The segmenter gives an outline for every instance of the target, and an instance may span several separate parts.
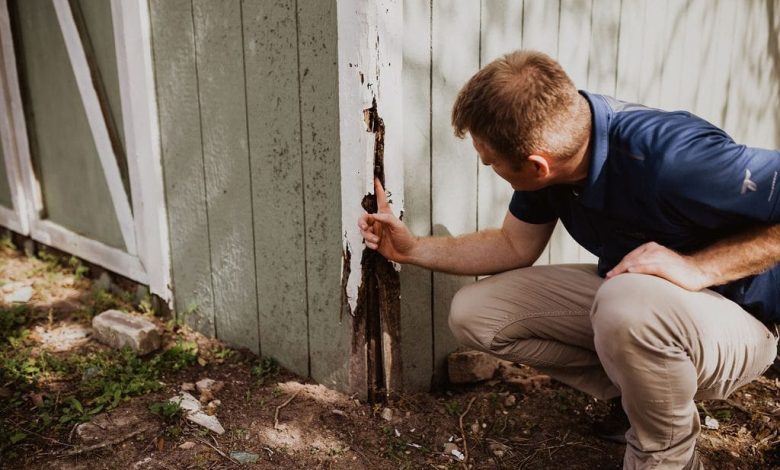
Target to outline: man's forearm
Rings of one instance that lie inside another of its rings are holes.
[[[780,225],[774,225],[754,229],[720,241],[689,256],[693,261],[709,279],[711,285],[719,285],[765,271],[780,262]]]
[[[419,238],[413,251],[400,262],[413,264],[436,271],[466,275],[483,275],[492,274],[530,265],[535,259],[525,259],[515,251],[507,236],[499,229],[491,229],[456,237],[427,237]]]

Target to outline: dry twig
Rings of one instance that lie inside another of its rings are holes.
[[[102,443],[86,447],[79,447],[72,450],[64,454],[69,456],[82,454],[96,450],[114,445],[120,443],[137,435],[147,430],[142,427],[120,437],[102,442]]]
[[[226,459],[234,463],[239,464],[241,463],[239,462],[228,455],[226,454],[217,447],[213,445],[207,441],[203,439],[198,438],[199,441],[207,445],[213,449],[220,455]]]
[[[300,389],[297,391],[289,398],[283,403],[280,405],[276,407],[274,417],[274,429],[278,429],[279,419],[279,413],[282,408],[286,406],[299,394],[301,390]]]
[[[464,417],[468,414],[473,403],[477,397],[473,396],[469,402],[465,411],[460,415],[459,420],[459,425],[463,441],[464,453],[464,458],[462,462],[463,469],[468,469],[468,463],[469,455],[466,435],[464,429],[463,425],[463,421]]]

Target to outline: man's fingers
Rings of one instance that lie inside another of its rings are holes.
[[[375,192],[377,203],[378,210],[385,209],[389,208],[389,205],[385,191],[379,178],[374,179]]]
[[[397,225],[397,219],[393,214],[389,213],[376,213],[374,214],[370,214],[370,218],[376,221],[380,222],[389,226],[393,227]]]
[[[371,225],[373,224],[373,220],[370,219],[369,214],[368,214],[363,213],[360,217],[358,222],[358,226],[361,231],[366,230],[368,230]]]

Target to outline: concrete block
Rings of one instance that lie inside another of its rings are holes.
[[[451,383],[473,383],[491,379],[494,375],[499,365],[503,361],[488,354],[478,351],[466,351],[464,352],[454,352],[448,355],[448,369],[449,379]]]
[[[155,324],[143,318],[115,310],[108,310],[95,317],[92,323],[96,338],[103,343],[115,348],[120,348],[128,346],[142,355],[154,351],[160,347],[161,335]]]

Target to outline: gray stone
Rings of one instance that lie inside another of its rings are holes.
[[[96,339],[115,348],[120,348],[128,346],[140,354],[146,354],[159,348],[161,341],[161,335],[155,324],[141,317],[114,310],[108,310],[95,317],[92,323]]]
[[[229,456],[242,464],[251,463],[256,463],[260,456],[254,453],[241,451],[231,451]]]
[[[449,379],[451,383],[473,383],[491,379],[494,375],[499,365],[503,361],[488,354],[478,351],[465,351],[463,352],[453,352],[448,357],[448,369]]]
[[[103,271],[99,276],[97,280],[94,281],[94,287],[99,290],[109,291],[112,285],[111,276],[107,272]]]
[[[182,392],[177,396],[173,397],[168,401],[177,403],[185,412],[185,418],[218,434],[224,434],[225,430],[221,424],[215,416],[210,416],[203,412],[200,402],[190,394],[186,392]]]
[[[9,304],[14,303],[25,303],[29,301],[32,297],[34,292],[31,286],[20,286],[4,296],[4,301]]]
[[[388,421],[392,421],[393,417],[393,413],[392,409],[388,408],[384,408],[381,414],[381,416],[384,420]]]

